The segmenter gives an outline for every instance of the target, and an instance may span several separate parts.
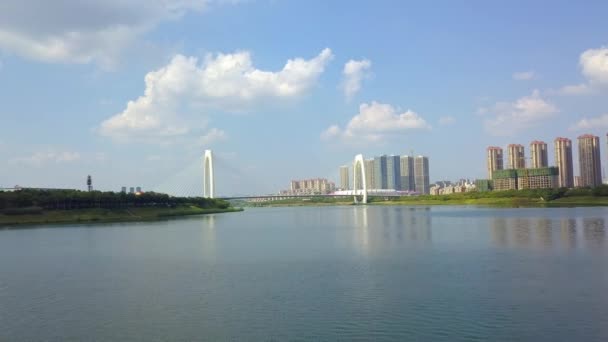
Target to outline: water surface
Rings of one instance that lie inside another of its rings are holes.
[[[608,255],[605,221],[608,208],[560,208],[504,209],[465,207],[348,206],[342,207],[252,208],[240,213],[220,214],[159,222],[48,227],[0,231],[0,341],[124,340],[330,340],[531,341],[607,341],[608,337]]]

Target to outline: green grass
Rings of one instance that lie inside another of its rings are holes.
[[[578,196],[574,197],[563,197],[549,202],[550,205],[555,206],[608,206],[608,197],[584,196]]]
[[[241,211],[243,209],[235,208],[220,209],[218,208],[202,208],[194,206],[184,206],[173,208],[156,208],[152,207],[142,208],[116,209],[87,209],[65,210],[55,210],[43,211],[38,214],[8,215],[0,214],[0,226],[11,226],[64,223],[129,222],[165,219],[172,217]]]

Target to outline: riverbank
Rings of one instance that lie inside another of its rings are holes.
[[[608,206],[608,197],[604,196],[577,195],[563,196],[558,197],[544,194],[540,195],[521,196],[521,193],[514,194],[520,196],[508,196],[508,192],[492,196],[475,194],[476,197],[470,195],[458,194],[435,196],[407,196],[394,198],[392,197],[383,198],[379,197],[370,197],[368,205],[476,205],[502,207],[554,207],[599,206]],[[308,199],[289,199],[277,201],[260,202],[250,205],[256,207],[299,206],[318,206],[341,205],[353,205],[353,198],[313,198]]]
[[[242,211],[242,208],[202,208],[195,206],[179,206],[177,207],[137,207],[125,209],[105,209],[101,208],[87,209],[59,210],[50,210],[37,213],[30,213],[15,215],[0,214],[0,227],[6,228],[30,225],[49,224],[103,223],[114,222],[132,222],[161,220],[176,217],[217,213],[225,213]]]

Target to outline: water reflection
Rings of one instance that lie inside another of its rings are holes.
[[[565,247],[567,247],[570,249],[576,247],[576,220],[572,218],[562,218],[560,221],[560,239]]]
[[[215,261],[217,253],[216,248],[216,218],[214,214],[206,215],[201,217],[200,222],[202,226],[201,233],[201,237],[202,247],[201,252],[205,258],[211,261]]]
[[[553,245],[552,228],[553,223],[551,219],[547,218],[540,218],[536,221],[535,228],[536,236],[536,240],[538,244],[547,247]]]
[[[370,247],[368,226],[369,224],[368,214],[368,210],[367,206],[356,206],[352,208],[353,210],[354,225],[355,227],[354,234],[355,244],[363,254],[368,255]]]
[[[432,234],[431,223],[432,221],[430,208],[408,208],[387,206],[383,207],[354,206],[351,210],[354,229],[354,243],[363,254],[368,254],[377,249],[381,249],[393,246],[415,243],[430,243],[432,240]]]
[[[496,245],[501,246],[508,246],[509,242],[508,232],[506,219],[503,217],[495,217],[492,223],[492,233],[493,241]]]
[[[605,243],[606,239],[605,219],[601,217],[583,218],[578,220],[570,217],[553,218],[547,217],[514,217],[496,216],[491,219],[491,234],[493,243],[498,246],[502,246],[548,248],[552,248],[562,246],[570,249],[578,247],[603,247]],[[559,240],[554,240],[554,233],[558,233]],[[582,241],[586,246],[576,246]]]
[[[605,222],[604,218],[584,218],[583,221],[583,232],[586,243],[591,246],[596,247],[603,247],[605,240]]]
[[[515,218],[513,226],[514,226],[514,234],[515,232],[514,241],[515,243],[523,246],[527,245],[531,242],[530,223],[530,219],[526,218]]]

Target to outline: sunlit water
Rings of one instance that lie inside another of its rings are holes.
[[[607,208],[521,209],[501,209],[462,207],[349,206],[248,209],[244,212],[196,217],[161,222],[54,227],[0,231],[0,341],[74,340],[151,341],[180,340],[313,340],[544,341],[608,341],[608,254],[606,231]]]

